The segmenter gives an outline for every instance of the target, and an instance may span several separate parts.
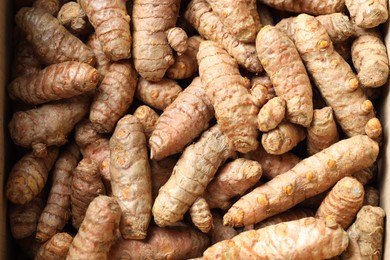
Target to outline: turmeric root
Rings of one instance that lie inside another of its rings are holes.
[[[185,149],[179,160],[173,170],[171,177],[165,185],[161,188],[152,208],[154,219],[157,225],[162,226],[171,225],[182,219],[184,215],[193,203],[204,191],[207,185],[213,177],[219,167],[226,159],[235,155],[234,150],[229,146],[227,138],[220,130],[217,124],[203,133],[199,140]]]
[[[386,83],[389,75],[389,63],[386,48],[379,30],[375,29],[365,30],[360,29],[357,33],[357,38],[353,42],[351,48],[351,54],[353,63],[356,70],[357,70],[359,82],[365,87],[369,88],[380,87]]]
[[[342,42],[348,39],[354,32],[354,27],[352,23],[349,19],[349,17],[341,13],[333,13],[331,14],[316,16],[316,19],[323,25],[326,30],[333,43],[337,43]]]
[[[9,210],[9,217],[10,227],[11,233],[13,238],[18,239],[29,237],[35,233],[39,217],[44,207],[44,193],[41,193],[35,197],[29,202],[25,204],[21,205],[15,204],[11,204]]]
[[[204,198],[200,197],[198,197],[192,205],[189,210],[189,212],[191,219],[193,223],[198,229],[204,233],[208,233],[212,227],[213,221],[209,206],[207,202]]]
[[[147,144],[155,128],[159,115],[151,108],[145,105],[141,105],[143,106],[140,106],[135,110],[133,115],[138,118],[138,119],[143,126]]]
[[[110,60],[116,61],[130,58],[131,54],[130,48],[132,41],[130,33],[130,17],[127,13],[126,8],[126,2],[118,0],[79,0],[78,2],[88,17],[89,21],[94,28],[96,35],[101,43],[103,51]]]
[[[277,96],[272,85],[272,83],[268,76],[264,74],[260,76],[256,76],[252,77],[251,82],[251,87],[250,91],[254,104],[259,108],[260,108],[266,103],[273,98]]]
[[[88,111],[89,105],[89,97],[85,96],[77,96],[72,98],[43,105],[37,108],[25,111],[20,111],[14,113],[8,127],[11,138],[15,144],[24,147],[32,147],[35,153],[39,153],[48,146],[61,146],[67,142],[67,136],[72,130],[75,124],[83,118]]]
[[[294,208],[288,210],[284,212],[269,218],[254,225],[254,229],[258,229],[273,225],[279,224],[279,223],[291,221],[309,217],[314,217],[315,213],[313,210],[306,208]]]
[[[164,228],[156,227],[151,227],[148,236],[145,240],[124,240],[122,239],[116,242],[111,249],[109,256],[109,259],[126,259],[133,260],[146,258],[149,259],[188,259],[194,257],[200,256],[209,245],[209,240],[207,236],[198,231],[193,228],[187,227],[168,227]]]
[[[333,217],[334,219],[342,228],[347,229],[351,225],[355,218],[357,212],[359,211],[363,204],[364,194],[364,189],[361,183],[355,179],[350,177],[345,177],[339,181],[335,185],[325,198],[319,207],[316,213],[316,217],[325,219],[329,217]]]
[[[379,199],[380,195],[378,190],[376,188],[369,186],[367,187],[365,187],[365,192],[363,204],[365,206],[369,205],[370,206],[379,206]]]
[[[278,155],[284,154],[289,151],[293,148],[300,142],[305,139],[306,135],[304,129],[300,126],[287,122],[283,122],[274,129],[262,135],[261,143],[267,153]]]
[[[117,62],[112,64],[111,64],[105,77],[97,90],[92,103],[91,106],[89,118],[94,128],[101,133],[108,133],[112,132],[117,122],[126,112],[132,103],[137,82],[137,76],[135,71],[132,66],[127,62]]]
[[[151,219],[152,198],[150,165],[149,165],[146,141],[142,125],[137,118],[131,115],[126,115],[118,121],[116,128],[110,140],[110,163],[111,185],[113,195],[117,200],[122,212],[120,227],[121,233],[124,239],[144,239]]]
[[[192,0],[188,5],[185,13],[185,17],[197,30],[202,37],[216,42],[222,45],[225,50],[234,58],[236,59],[238,64],[251,72],[258,73],[262,71],[263,69],[256,55],[256,50],[253,44],[239,42],[237,38],[230,34],[224,26],[220,19],[212,10],[206,0]]]
[[[205,259],[251,259],[255,258],[260,259],[327,259],[341,254],[348,247],[348,235],[338,224],[333,221],[326,221],[309,217],[298,220],[281,223],[256,230],[247,231],[240,234],[229,240],[222,241],[208,248],[203,255]],[[304,235],[311,239],[298,239]],[[292,240],[294,245],[291,245]]]
[[[136,92],[136,97],[146,104],[156,109],[163,110],[175,100],[178,95],[182,92],[182,88],[178,84],[176,81],[167,78],[163,78],[160,82],[152,82],[147,80],[143,78],[139,78],[137,85]]]
[[[348,64],[334,49],[331,41],[324,27],[313,17],[305,14],[301,14],[294,20],[293,25],[295,32],[293,38],[301,57],[305,64],[308,71],[322,95],[328,105],[332,107],[337,121],[347,136],[353,136],[365,133],[365,126],[370,119],[375,117],[374,108],[372,104],[366,97],[363,92],[359,87],[359,81]]]
[[[224,217],[224,224],[234,226],[243,226],[259,222],[268,217],[275,215],[288,209],[301,202],[306,198],[312,197],[328,189],[342,178],[369,166],[375,161],[378,154],[378,144],[367,136],[363,135],[359,135],[340,141],[314,155],[303,160],[290,170],[277,176],[273,179],[255,189],[251,192],[244,196],[231,207]]]
[[[86,213],[85,218],[72,242],[66,259],[71,260],[103,259],[108,259],[109,250],[114,241],[119,224],[121,214],[119,205],[114,198],[103,196],[97,196],[90,204]]]
[[[198,69],[198,64],[196,59],[197,51],[198,53],[200,43],[204,40],[199,36],[193,36],[188,39],[188,46],[186,51],[180,55],[175,55],[175,62],[167,69],[166,74],[169,78],[174,79],[183,79],[188,78],[195,74]]]
[[[325,107],[321,109],[314,109],[313,119],[311,125],[307,129],[307,146],[308,154],[312,155],[326,148],[335,143],[339,140],[339,137],[336,122],[334,121],[332,107]]]
[[[296,0],[261,0],[260,2],[273,8],[280,10],[293,12],[298,13],[306,13],[315,15],[328,14],[339,12],[343,11],[345,5],[344,0],[318,0],[314,1]]]
[[[32,7],[41,9],[50,14],[53,16],[56,16],[60,9],[60,6],[61,4],[59,0],[35,0]]]
[[[214,114],[213,108],[209,99],[207,96],[199,77],[196,77],[192,82],[165,110],[156,123],[155,129],[149,141],[149,145],[151,149],[151,159],[159,160],[168,156],[182,151],[187,144],[191,142],[203,131],[208,128],[210,121]]]
[[[57,18],[63,26],[69,30],[73,34],[77,36],[83,36],[89,34],[93,28],[89,22],[85,12],[81,7],[79,3],[75,2],[68,2],[62,6],[58,13]]]
[[[19,77],[12,81],[8,87],[8,92],[11,98],[11,99],[18,100],[28,104],[36,105],[56,100],[64,99],[83,94],[95,89],[101,79],[101,76],[96,69],[85,63],[69,61],[48,66],[35,74],[23,76]]]
[[[256,0],[225,1],[217,0],[206,0],[211,7],[214,13],[219,16],[221,21],[228,32],[238,39],[238,41],[247,43],[254,42],[256,37],[257,32],[259,31],[261,26],[260,21],[259,14],[257,13]]]
[[[374,0],[370,1],[360,0],[345,0],[346,7],[347,7],[351,17],[352,21],[358,26],[362,28],[372,28],[377,26],[387,21],[388,17],[388,5],[386,0]]]
[[[44,242],[48,240],[63,229],[70,217],[70,205],[71,203],[70,198],[72,190],[71,186],[72,184],[72,173],[81,157],[79,149],[76,144],[70,144],[59,156],[52,173],[52,185],[46,205],[39,219],[36,235],[36,239],[40,242]]]
[[[98,167],[96,163],[89,158],[85,158],[80,161],[77,166],[73,172],[72,187],[71,200],[72,222],[73,226],[78,229],[82,223],[89,205],[94,199],[100,195],[105,194],[105,188],[102,182],[98,171]]]
[[[86,63],[92,65],[96,62],[92,50],[85,45],[76,37],[66,30],[56,18],[41,9],[25,7],[18,11],[15,19],[16,23],[27,35],[27,39],[33,46],[35,52],[46,65],[68,61],[77,61]]]
[[[270,77],[276,93],[280,97],[286,100],[287,109],[286,117],[289,122],[305,126],[309,126],[311,122],[313,113],[312,92],[310,81],[305,68],[293,43],[288,36],[275,27],[267,26],[262,28],[257,37],[256,42],[256,49],[260,60],[265,70]]]
[[[258,113],[258,109],[254,104],[248,91],[249,81],[241,76],[236,61],[223,49],[218,44],[211,41],[205,41],[201,43],[197,58],[199,65],[199,73],[207,95],[212,103],[215,110],[215,116],[222,132],[225,134],[229,141],[229,145],[239,152],[245,153],[257,148],[258,144],[257,137],[258,133],[256,121],[256,117]]]
[[[342,259],[351,259],[351,255],[355,255],[360,259],[380,259],[382,254],[383,237],[385,212],[382,208],[378,207],[367,206],[363,206],[358,213],[355,221],[347,231],[350,240],[350,244],[346,250],[342,255]]]
[[[171,47],[174,50],[180,55],[186,51],[188,47],[188,37],[186,33],[182,28],[178,27],[169,28],[166,32],[168,43]]]
[[[146,80],[156,82],[160,81],[164,76],[167,69],[173,64],[174,60],[172,51],[165,33],[170,28],[174,27],[179,13],[180,0],[167,0],[161,1],[157,4],[143,0],[135,0],[133,3],[132,15],[133,33],[133,46],[132,48],[134,64],[136,71]]]
[[[224,165],[217,173],[214,179],[209,183],[203,196],[204,196],[211,208],[216,208],[227,209],[232,205],[231,199],[236,196],[244,194],[246,190],[253,186],[260,180],[262,173],[262,166],[257,162],[242,158],[240,158]]]
[[[37,253],[35,257],[35,260],[45,260],[49,259],[54,260],[61,260],[66,258],[69,248],[73,240],[73,237],[67,233],[59,233],[54,235],[51,239],[41,246]]]
[[[47,156],[40,158],[35,156],[31,153],[24,155],[12,168],[5,187],[7,199],[16,204],[25,204],[29,202],[43,190],[47,180],[49,172],[56,160],[58,155],[58,149],[53,147],[48,149]]]
[[[365,185],[371,182],[374,178],[376,169],[375,170],[376,166],[374,163],[372,166],[365,168],[356,172],[352,174],[352,177],[356,178],[358,181],[362,183],[362,185]]]
[[[15,51],[15,54],[12,66],[12,78],[14,79],[18,77],[35,74],[42,70],[42,65],[33,51],[31,44],[26,41],[22,41],[18,43],[18,44]]]
[[[150,161],[151,170],[152,182],[152,193],[153,201],[154,201],[158,194],[159,190],[169,179],[172,173],[173,169],[177,162],[177,160],[169,157],[166,158],[159,161],[153,160]]]
[[[76,125],[75,130],[75,140],[77,144],[80,148],[83,158],[89,158],[95,162],[99,167],[99,171],[106,189],[107,196],[109,194],[111,189],[110,186],[110,175],[109,171],[110,157],[109,140],[106,136],[102,134],[97,132],[92,126],[91,122],[87,118]]]
[[[103,48],[95,32],[89,38],[86,44],[93,52],[95,56],[96,60],[95,68],[104,76],[106,75],[112,62],[111,61],[105,54],[103,50]]]
[[[244,155],[245,158],[256,161],[260,163],[262,167],[262,176],[270,180],[274,178],[278,175],[288,171],[301,161],[301,159],[295,155],[291,153],[287,152],[283,154],[279,155],[275,155],[267,153],[261,145],[254,151],[252,151]]]
[[[276,128],[283,120],[285,116],[286,108],[286,102],[283,98],[277,97],[270,99],[262,108],[261,108],[257,117],[258,126],[259,130],[263,132],[267,132],[271,130]]]
[[[222,216],[218,213],[214,211],[215,212],[212,212],[213,223],[212,228],[209,233],[212,245],[218,242],[228,239],[230,239],[237,235],[239,233],[234,228],[226,226],[223,225],[223,221]]]

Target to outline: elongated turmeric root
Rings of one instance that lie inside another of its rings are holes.
[[[148,105],[156,109],[163,110],[173,102],[182,91],[182,89],[179,84],[175,81],[171,79],[165,78],[157,82],[152,82],[147,80],[141,77],[138,81],[136,91],[136,97],[143,102]]]
[[[131,64],[127,62],[117,62],[110,65],[108,70],[94,97],[94,99],[91,105],[89,118],[94,128],[101,133],[108,133],[112,132],[117,122],[126,112],[132,103],[137,82],[137,75]]]
[[[21,205],[15,204],[11,204],[8,212],[9,216],[10,226],[11,233],[13,238],[18,239],[26,238],[30,236],[33,236],[36,231],[38,220],[44,207],[45,196],[44,192],[36,196],[29,202],[25,204]]]
[[[180,0],[169,0],[159,1],[158,5],[156,3],[144,0],[133,0],[132,18],[133,30],[132,34],[133,38],[133,46],[132,50],[135,69],[144,79],[155,82],[160,81],[164,76],[167,69],[173,64],[174,60],[172,51],[165,33],[170,28],[174,27],[179,13]]]
[[[237,1],[231,0],[227,1],[215,0],[206,0],[211,7],[214,13],[218,15],[223,24],[227,31],[237,38],[241,42],[254,42],[257,34],[261,27],[259,15],[257,12],[256,4],[256,0],[241,0]]]
[[[294,208],[286,211],[277,215],[273,216],[258,223],[254,225],[254,229],[258,229],[277,224],[290,221],[297,220],[304,218],[310,217],[314,217],[315,213],[316,212],[312,210],[307,208]]]
[[[92,50],[85,45],[76,37],[66,30],[56,18],[41,9],[25,7],[18,11],[15,19],[16,23],[27,35],[27,39],[33,46],[34,50],[43,62],[48,65],[68,61],[77,61],[86,63],[92,65],[96,62]]]
[[[279,155],[275,155],[267,153],[261,145],[254,151],[252,151],[244,155],[244,159],[245,158],[256,161],[260,163],[262,167],[262,176],[270,180],[283,173],[288,171],[301,161],[301,159],[292,153],[287,152],[283,154]]]
[[[66,259],[71,260],[103,259],[108,259],[109,250],[115,239],[117,232],[121,215],[119,206],[115,199],[107,196],[99,196],[90,203],[86,213],[85,218],[72,242]]]
[[[223,49],[218,44],[211,41],[205,41],[201,43],[197,57],[199,65],[199,73],[207,95],[212,103],[215,110],[215,116],[222,132],[225,134],[229,141],[229,145],[239,152],[245,153],[256,149],[258,145],[257,137],[258,133],[256,121],[256,117],[258,113],[258,109],[254,104],[248,91],[249,81],[241,76],[236,61]],[[229,88],[225,88],[228,84]]]
[[[33,200],[43,189],[47,180],[49,172],[56,160],[58,155],[58,149],[53,147],[48,150],[46,157],[41,158],[37,157],[30,153],[22,157],[13,167],[8,178],[5,189],[7,198],[12,202],[16,204],[25,204]]]
[[[209,240],[207,236],[198,231],[193,228],[187,227],[168,227],[164,228],[156,227],[151,227],[148,236],[145,240],[118,240],[111,249],[108,259],[126,259],[133,260],[145,258],[150,259],[187,259],[200,256],[209,245]]]
[[[172,49],[174,50],[180,55],[186,51],[188,47],[188,37],[186,33],[182,28],[178,27],[169,28],[166,32],[168,42]]]
[[[350,20],[349,17],[341,13],[333,13],[331,14],[316,16],[316,18],[325,28],[331,39],[333,43],[338,43],[342,42],[346,40],[351,36],[352,36],[355,30],[354,31],[354,26]]]
[[[60,9],[61,5],[60,0],[35,0],[32,7],[41,9],[50,14],[54,16],[56,16]]]
[[[174,79],[183,79],[188,78],[195,74],[198,69],[198,64],[196,59],[197,51],[198,53],[200,43],[204,40],[199,36],[193,36],[188,39],[188,46],[186,51],[180,55],[175,55],[175,62],[167,69],[166,74],[169,78]]]
[[[377,26],[387,21],[388,17],[388,2],[385,0],[373,0],[369,1],[361,0],[345,0],[346,7],[347,7],[351,17],[352,21],[358,26],[362,28],[372,28]]]
[[[106,75],[112,62],[105,54],[103,50],[102,44],[100,42],[96,33],[93,33],[88,39],[87,43],[86,43],[88,47],[92,50],[96,59],[96,62],[95,67],[99,72],[101,74],[104,76]]]
[[[277,95],[285,100],[287,104],[286,119],[292,123],[298,124],[306,127],[311,123],[313,112],[312,93],[310,81],[305,68],[293,43],[288,36],[275,27],[267,26],[262,28],[257,37],[256,42],[256,49],[260,60],[265,70],[270,77]]]
[[[121,233],[124,239],[145,239],[149,223],[151,219],[152,198],[150,165],[149,165],[146,141],[143,127],[137,118],[131,115],[126,115],[118,121],[116,128],[110,140],[110,163],[111,185],[113,195],[117,200],[122,212],[120,227]]]
[[[61,8],[58,13],[57,18],[64,27],[68,29],[71,33],[77,36],[83,36],[87,35],[92,31],[92,27],[88,20],[87,15],[81,7],[79,3],[73,2],[69,2],[64,4]]]
[[[86,96],[77,96],[72,98],[43,105],[37,108],[25,111],[21,111],[14,113],[11,120],[8,125],[10,135],[15,144],[27,148],[33,147],[34,152],[39,153],[46,149],[47,146],[61,146],[67,142],[67,136],[72,130],[75,124],[83,118],[88,111],[89,105],[89,98]]]
[[[261,108],[257,117],[258,125],[259,130],[263,132],[267,132],[277,127],[283,120],[285,116],[286,108],[286,104],[285,100],[279,97],[276,97],[270,100]]]
[[[78,2],[88,17],[91,24],[94,28],[97,36],[102,45],[103,51],[110,60],[116,61],[130,58],[131,54],[130,48],[132,41],[130,33],[130,17],[127,13],[126,8],[126,2],[119,0],[79,0]]]
[[[380,259],[382,254],[384,226],[385,211],[381,207],[364,206],[358,213],[355,221],[352,225],[347,231],[350,240],[350,244],[346,250],[342,255],[342,259],[351,259],[351,255],[359,258],[357,259]]]
[[[211,208],[215,208],[228,209],[231,205],[231,199],[236,196],[244,194],[246,190],[253,186],[260,180],[262,173],[262,166],[257,162],[242,158],[239,158],[224,165],[217,173],[214,179],[209,183],[203,196],[204,196]]]
[[[64,99],[83,94],[95,89],[101,79],[101,76],[96,69],[85,63],[71,61],[51,65],[47,67],[35,74],[19,77],[12,81],[8,87],[8,92],[11,98],[11,99],[18,100],[28,104],[36,105],[56,100]]]
[[[98,167],[96,163],[89,158],[85,158],[78,163],[77,167],[73,170],[72,187],[71,200],[72,222],[73,226],[78,229],[82,223],[89,205],[94,199],[100,195],[105,194],[105,189],[98,171]]]
[[[260,259],[327,259],[339,255],[347,248],[349,239],[347,234],[338,224],[333,221],[326,221],[310,217],[298,220],[282,223],[266,227],[261,229],[244,232],[229,240],[222,241],[212,246],[203,253],[204,259],[251,259],[255,258]],[[311,239],[298,239],[302,236],[307,236]],[[293,240],[294,246],[290,246]]]
[[[182,219],[184,215],[193,203],[204,191],[207,185],[211,180],[219,167],[226,159],[235,155],[235,153],[228,143],[227,137],[224,136],[217,125],[204,132],[197,142],[187,147],[177,163],[169,180],[160,190],[152,208],[154,219],[157,225],[162,226],[172,225]]]
[[[329,106],[318,110],[314,110],[313,119],[311,125],[307,129],[307,146],[308,154],[312,155],[324,149],[337,142],[339,139],[338,131],[336,123],[334,120],[332,110]]]
[[[356,33],[356,38],[353,42],[351,48],[351,55],[354,66],[357,71],[359,81],[364,87],[371,88],[379,87],[383,85],[387,82],[389,75],[389,62],[385,44],[382,39],[382,35],[378,29],[365,29],[367,30],[358,29]]]
[[[79,149],[76,144],[70,144],[59,156],[54,167],[52,174],[52,185],[46,205],[39,219],[36,235],[36,239],[41,242],[45,242],[57,233],[61,231],[71,216],[70,206],[71,204],[70,198],[72,191],[72,187],[71,189],[73,172],[81,156]]]
[[[303,127],[287,122],[283,122],[274,129],[262,135],[261,143],[266,152],[271,154],[280,155],[285,153],[289,151],[293,148],[306,137],[306,134]]]
[[[37,253],[35,257],[35,260],[48,260],[46,259],[58,260],[65,259],[68,253],[69,249],[70,246],[73,240],[73,237],[67,233],[59,233],[54,235],[51,239],[41,246]]]
[[[133,115],[138,118],[138,119],[143,126],[146,139],[147,143],[148,143],[150,138],[152,134],[155,129],[159,116],[153,109],[145,105],[141,105],[143,106],[140,106],[135,110]]]
[[[373,187],[369,186],[368,186],[366,187],[365,188],[365,192],[363,204],[365,206],[379,206],[379,201],[380,197],[379,190]]]
[[[271,81],[267,74],[264,73],[264,74],[257,76],[252,77],[251,82],[251,87],[250,91],[254,104],[259,108],[260,108],[270,100],[277,96],[276,95],[276,94]]]
[[[192,222],[196,227],[204,233],[208,233],[212,227],[213,221],[209,206],[207,202],[203,197],[198,197],[195,201],[191,207],[190,206],[189,212]]]
[[[318,20],[311,16],[305,14],[301,14],[294,20],[293,25],[295,32],[293,38],[295,44],[308,71],[322,95],[328,105],[332,107],[336,119],[347,136],[352,136],[361,134],[365,134],[365,127],[368,121],[375,117],[374,108],[372,104],[367,98],[359,86],[359,81],[348,64],[334,49],[331,41],[325,29]],[[369,136],[372,138],[377,138],[377,136]]]
[[[302,161],[289,171],[279,175],[273,179],[255,189],[251,192],[244,196],[231,207],[224,217],[224,224],[234,226],[243,226],[256,223],[268,217],[275,215],[288,209],[301,202],[306,198],[312,197],[328,189],[342,178],[371,165],[376,159],[378,154],[379,148],[377,143],[368,137],[363,135],[359,135],[345,140],[340,141],[326,149]]]
[[[300,13],[306,13],[315,15],[328,14],[339,12],[343,11],[345,4],[344,0],[317,0],[313,1],[299,0],[261,0],[260,2],[273,8],[280,10],[293,12]]]
[[[238,61],[236,62],[241,66],[252,72],[257,73],[261,72],[263,69],[256,55],[256,50],[254,45],[241,42],[235,37],[227,31],[220,19],[212,10],[209,4],[204,0],[192,0],[188,5],[185,13],[185,17],[191,24],[198,31],[200,35],[209,40],[211,40],[222,45],[225,50]]]
[[[325,198],[319,207],[316,213],[316,217],[325,219],[331,216],[342,228],[347,229],[351,225],[355,218],[357,212],[359,211],[363,204],[364,196],[364,190],[363,186],[360,182],[353,178],[349,177],[345,177],[339,181],[335,185]]]
[[[156,124],[155,129],[149,141],[152,159],[159,160],[168,156],[182,151],[186,145],[192,141],[203,131],[208,128],[209,122],[214,115],[214,111],[210,101],[207,96],[199,77],[196,77],[192,82],[164,111],[159,118]]]

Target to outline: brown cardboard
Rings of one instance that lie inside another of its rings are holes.
[[[8,79],[9,67],[8,69],[10,55],[9,51],[11,43],[11,37],[10,30],[13,19],[11,8],[12,1],[4,0],[0,0],[0,75],[0,116],[3,124],[0,128],[0,162],[1,164],[0,187],[4,187],[4,181],[6,177],[6,172],[7,166],[5,158],[5,150],[7,144],[5,130],[7,125],[6,106],[6,99],[5,90]],[[388,144],[390,133],[390,112],[388,115],[388,110],[390,110],[390,99],[388,96],[388,84],[383,94],[384,99],[380,107],[379,113],[383,128],[384,138],[379,163],[379,186],[381,194],[381,207],[383,207],[388,215],[386,222],[386,230],[390,230],[390,168],[386,160],[390,153],[390,147]],[[0,194],[0,259],[14,259],[11,254],[10,244],[10,238],[7,232],[6,222],[6,202],[3,190]],[[383,260],[390,259],[390,239],[385,238]],[[388,23],[383,29],[386,45],[390,51],[390,33],[387,33],[389,29]]]

